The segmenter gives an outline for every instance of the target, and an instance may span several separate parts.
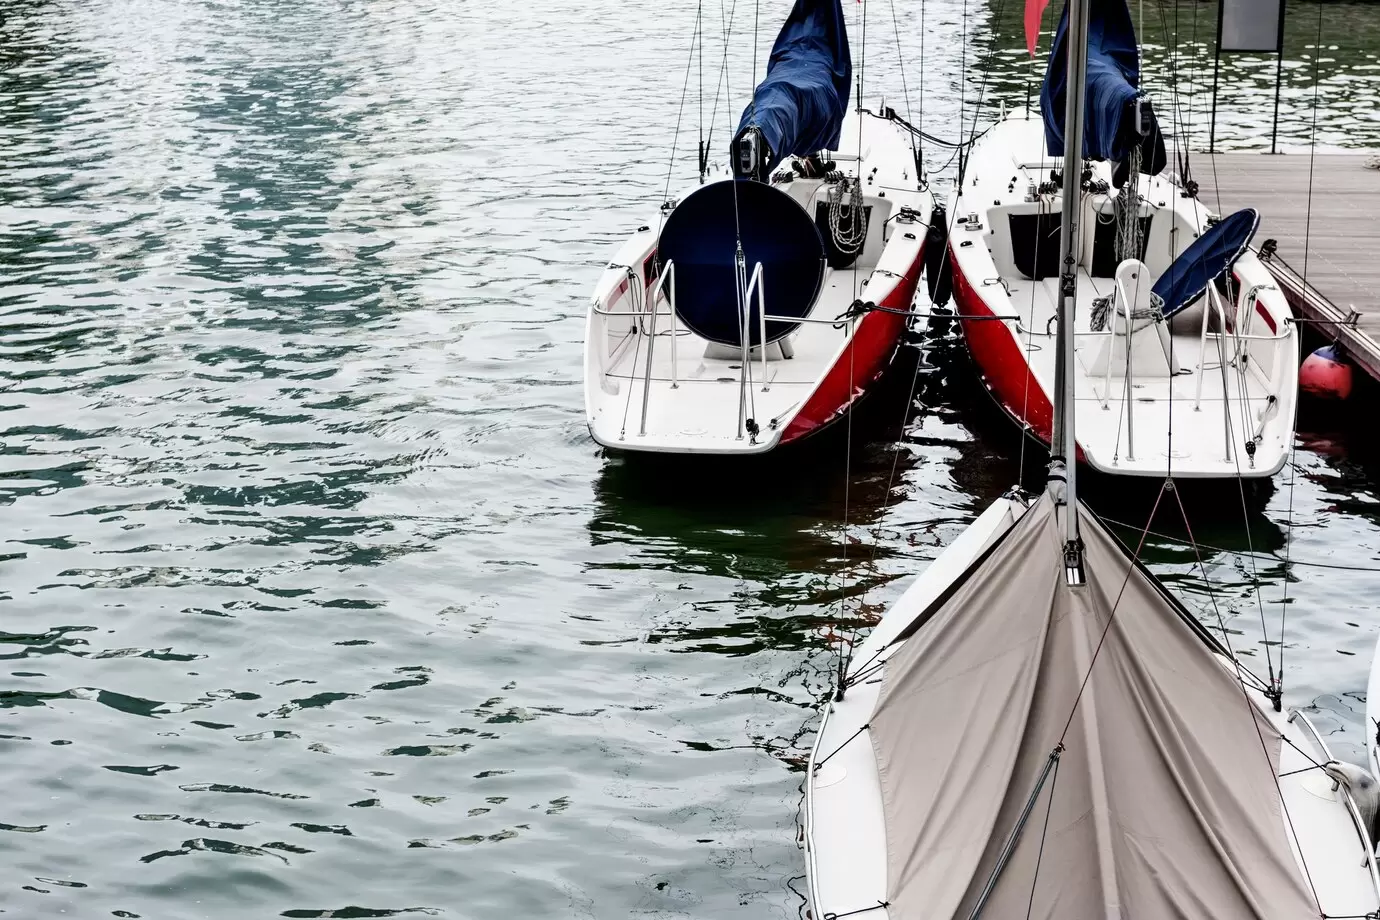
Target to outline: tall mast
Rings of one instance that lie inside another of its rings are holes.
[[[1076,303],[1083,144],[1084,140],[1089,0],[1069,0],[1068,7],[1066,106],[1064,125],[1064,151],[1062,216],[1060,240],[1061,261],[1060,296],[1056,344],[1058,357],[1054,393],[1054,417],[1048,487],[1066,502],[1064,554],[1066,575],[1070,583],[1082,583],[1082,542],[1079,534],[1076,490],[1077,452],[1074,423],[1075,407],[1073,370],[1075,357],[1073,332]]]

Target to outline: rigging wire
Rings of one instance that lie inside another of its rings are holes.
[[[725,12],[722,0],[720,0],[723,46],[723,56],[719,75],[716,81],[715,98],[711,113],[708,137],[706,143],[706,151],[712,150],[712,139],[717,120],[717,115],[721,93],[726,93],[728,85],[728,67],[729,43],[732,33],[733,22],[736,16],[736,10],[737,0],[733,0],[731,7]]]
[[[1309,184],[1306,209],[1303,278],[1307,285],[1307,267],[1311,226],[1311,213],[1314,173],[1317,143],[1318,107],[1320,84],[1318,68],[1320,63],[1323,20],[1321,4],[1319,6],[1317,32],[1314,51],[1314,90],[1311,115],[1310,142]],[[1286,515],[1285,574],[1280,613],[1280,656],[1282,673],[1284,648],[1283,638],[1289,602],[1289,583],[1288,572],[1293,541],[1292,534],[1295,488],[1298,472],[1296,456],[1298,441],[1296,434],[1291,441],[1289,465],[1290,469],[1288,506]]]
[[[1029,397],[1031,380],[1033,376],[1030,370],[1030,363],[1034,348],[1034,333],[1026,333],[1026,370],[1023,393],[1018,454],[1018,471],[1017,484],[1023,484],[1026,457],[1031,427],[1029,423]],[[1037,282],[1032,278],[1030,289],[1029,320],[1026,325],[1027,329],[1033,329],[1035,325],[1034,315],[1037,297]],[[1030,117],[1030,83],[1034,77],[1037,54],[1032,54],[1027,82],[1026,105],[1026,119]],[[1044,235],[1039,231],[1040,223],[1037,216],[1034,260],[1033,265],[1038,267],[1041,242]],[[1041,217],[1048,215],[1046,199],[1040,196],[1038,212]],[[1036,36],[1036,51],[1039,46],[1039,30],[1037,25]]]
[[[916,390],[918,385],[920,369],[918,363],[911,377],[907,398],[903,407],[899,434],[903,438],[908,414],[914,403]],[[899,27],[894,0],[891,0],[890,7],[893,23],[903,84],[905,88],[904,59],[900,42]],[[883,496],[889,497],[894,486],[901,451],[893,451],[892,462]],[[917,183],[923,187],[928,187],[923,171],[921,160],[912,139],[912,150],[915,155],[915,163],[917,171]],[[875,566],[880,535],[879,531],[873,534],[873,544],[869,567]],[[912,117],[908,89],[903,89],[907,108],[907,118]],[[924,66],[923,47],[923,25],[922,25],[921,40],[921,66]],[[914,132],[920,131],[907,121],[904,126]],[[922,24],[924,14],[924,4],[922,0],[921,7]],[[845,661],[845,673],[840,676],[846,679],[846,665]],[[923,80],[920,91],[923,99]],[[923,107],[920,114],[923,121]],[[862,597],[866,598],[866,588]]]
[[[700,44],[700,19],[697,13],[696,24],[687,58],[686,68],[682,91],[673,138],[673,142],[669,159],[665,187],[663,194],[663,201],[668,200],[669,190],[675,163],[675,156],[684,113],[686,96],[697,44]],[[663,209],[660,219],[665,220],[666,213]]]
[[[979,133],[977,129],[982,105],[988,83],[988,78],[993,68],[984,68],[978,95],[973,124],[967,141],[961,145],[970,149],[976,140],[990,130],[991,126]],[[853,638],[848,648],[841,650],[839,665],[839,687],[844,688],[845,679],[855,643],[858,624],[854,624],[852,632]],[[845,490],[844,566],[846,570],[847,561],[846,524],[848,512],[848,483],[851,479],[851,473],[846,471]],[[899,456],[899,451],[894,456],[888,479],[887,489],[884,495],[890,495],[894,484]],[[915,374],[912,378],[910,389],[910,395],[903,413],[907,413],[913,402],[919,371],[918,365]],[[874,537],[869,563],[869,567],[875,565],[880,542]],[[1006,0],[997,0],[993,15],[993,21],[999,21]],[[961,63],[966,61],[966,13],[968,0],[964,0],[964,8],[965,36],[963,46],[964,50],[960,59]],[[949,213],[947,217],[947,234],[951,234],[955,225],[956,213]],[[847,428],[849,445],[848,454],[851,462],[851,423],[852,413],[848,413]],[[923,49],[924,19],[925,3],[921,0],[922,44]],[[865,585],[859,600],[860,605],[866,599],[868,586]],[[861,125],[860,123],[859,144],[859,159],[861,148]],[[904,433],[905,415],[903,414],[902,423],[902,432]],[[963,131],[963,122],[960,120],[960,138]],[[923,100],[920,118],[924,117]],[[960,104],[962,107],[962,94],[960,94]],[[923,80],[920,88],[923,95]],[[863,14],[865,18],[865,2]],[[841,598],[845,592],[841,590]],[[850,377],[852,369],[850,365]]]
[[[895,0],[889,0],[896,44],[898,67],[901,79],[908,124],[913,118],[905,69],[905,61],[900,39],[898,18],[896,14]],[[915,162],[917,171],[917,181],[921,181],[923,177],[919,174],[921,170],[921,159],[920,152],[916,147],[914,134],[912,134],[911,142],[913,158]],[[923,67],[923,53],[920,65]]]
[[[850,405],[846,420],[843,518],[841,528],[842,558],[840,572],[840,614],[847,608],[848,546],[848,529],[851,477],[852,445],[854,406]],[[861,3],[857,15],[861,20],[862,62],[860,68],[856,105],[857,141],[857,158],[855,162],[858,183],[856,197],[851,200],[851,208],[862,215],[856,220],[862,220],[866,213],[861,200],[863,107],[866,43],[866,3]],[[843,692],[847,671],[857,639],[858,625],[856,621],[847,640],[840,631],[840,652],[838,662],[838,692]],[[849,368],[849,399],[852,403],[855,376],[855,347],[857,331],[868,317],[864,315],[855,320],[850,319],[847,325]],[[852,292],[855,299],[860,296],[857,259],[852,262]]]
[[[754,7],[754,23],[752,49],[752,67],[750,85],[755,87],[756,82],[759,36],[760,14],[760,0],[755,0]],[[755,121],[756,107],[755,92],[752,99],[753,112],[753,118]]]
[[[926,22],[926,3],[921,0],[920,5],[920,59],[922,68],[927,59],[925,52]],[[919,87],[919,100],[920,124],[923,129],[925,111],[924,100],[925,80],[921,79]]]
[[[1312,561],[1282,559],[1275,555],[1263,553],[1254,553],[1256,558],[1271,561],[1289,567],[1297,566],[1380,574],[1380,566],[1364,566]],[[1253,553],[1202,543],[1192,543],[1174,535],[1151,530],[1150,535],[1161,540],[1185,546],[1195,546],[1201,549],[1232,556],[1243,557]],[[1138,529],[1138,525],[1114,519],[1102,517],[1107,523],[1130,529]]]
[[[1260,723],[1250,699],[1245,683],[1240,676],[1243,667],[1231,646],[1228,634],[1214,595],[1211,590],[1211,583],[1202,564],[1201,554],[1197,552],[1195,543],[1195,555],[1204,577],[1229,657],[1236,668],[1243,701],[1256,731],[1265,765],[1272,777],[1282,805],[1282,810],[1296,849],[1302,851],[1288,806],[1284,802],[1284,796]],[[1306,860],[1300,860],[1304,874],[1320,916],[1324,916],[1317,890],[1311,877]],[[1192,535],[1187,513],[1177,489],[1175,494],[1182,519],[1192,541]],[[1297,746],[1280,730],[1279,736],[1297,750]],[[1271,700],[1278,708],[1278,696]],[[1277,688],[1272,687],[1272,692]]]
[[[1223,381],[1222,401],[1242,511],[1243,526],[1252,563],[1252,587],[1260,617],[1263,638],[1269,639],[1261,587],[1254,563],[1255,557],[1244,478],[1240,464],[1240,452],[1235,443],[1236,433],[1232,420],[1232,403],[1228,378]],[[1174,26],[1173,31],[1160,3],[1161,22],[1171,49],[1171,71],[1177,73],[1179,59],[1178,22],[1178,4],[1174,9]],[[1178,161],[1183,121],[1181,99],[1177,80],[1171,80],[1171,95],[1176,123],[1173,139],[1176,162]],[[1268,675],[1273,692],[1280,693],[1282,685],[1282,662],[1277,679],[1270,645],[1266,642],[1265,649]],[[1238,379],[1241,401],[1237,408],[1243,416],[1241,433],[1249,432],[1249,424],[1245,417],[1247,410],[1247,395],[1243,381]],[[1220,185],[1216,180],[1216,157],[1210,151],[1208,157],[1214,177],[1213,185],[1217,201],[1217,213],[1222,213]],[[1224,327],[1217,335],[1220,360],[1225,361],[1225,338],[1227,331]],[[1172,420],[1174,399],[1171,387],[1169,407],[1171,449],[1169,462],[1172,467]],[[1241,356],[1241,341],[1237,332],[1236,342],[1237,362]],[[1231,281],[1227,280],[1227,298],[1231,299]],[[1196,232],[1200,235],[1206,228],[1197,225]],[[1196,218],[1198,210],[1190,204],[1190,209]],[[1205,302],[1204,308],[1211,311],[1210,302]],[[1190,181],[1185,177],[1181,177],[1182,184]],[[1187,163],[1186,148],[1182,162]],[[1283,639],[1282,633],[1280,646],[1282,657]]]
[[[704,51],[703,28],[703,0],[698,0],[695,32],[699,44],[698,69],[698,115],[699,155],[698,168],[701,185],[704,181],[707,169],[708,151],[705,145],[704,106]]]

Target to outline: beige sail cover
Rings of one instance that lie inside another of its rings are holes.
[[[1088,584],[1070,589],[1063,578],[1061,510],[1046,495],[1032,508],[998,548],[887,663],[879,703],[870,724],[879,767],[886,824],[889,913],[894,920],[967,920],[1067,722],[1066,748],[981,916],[1040,920],[1302,918],[1319,915],[1290,849],[1275,780],[1281,738],[1228,671],[1089,513],[1081,516]],[[1117,614],[1076,709],[1080,684],[1114,605]]]

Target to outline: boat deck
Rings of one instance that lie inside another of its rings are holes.
[[[1372,377],[1380,381],[1380,230],[1380,170],[1367,165],[1375,156],[1373,152],[1268,154],[1248,153],[1195,154],[1191,162],[1192,176],[1200,185],[1199,200],[1217,212],[1228,213],[1249,206],[1261,212],[1261,226],[1254,243],[1259,247],[1269,238],[1277,241],[1277,257],[1263,259],[1286,292],[1292,306],[1303,318],[1317,323],[1323,336],[1340,339],[1351,359]],[[1353,309],[1357,314],[1352,324],[1346,320]]]

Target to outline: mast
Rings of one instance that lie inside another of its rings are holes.
[[[1079,535],[1076,484],[1076,443],[1074,423],[1075,406],[1073,370],[1075,357],[1073,332],[1076,303],[1079,226],[1086,101],[1086,84],[1089,0],[1069,0],[1067,44],[1068,60],[1064,136],[1063,196],[1060,241],[1060,297],[1056,346],[1058,355],[1054,393],[1054,419],[1048,484],[1056,499],[1062,498],[1066,504],[1064,562],[1069,584],[1082,584],[1082,543]]]

